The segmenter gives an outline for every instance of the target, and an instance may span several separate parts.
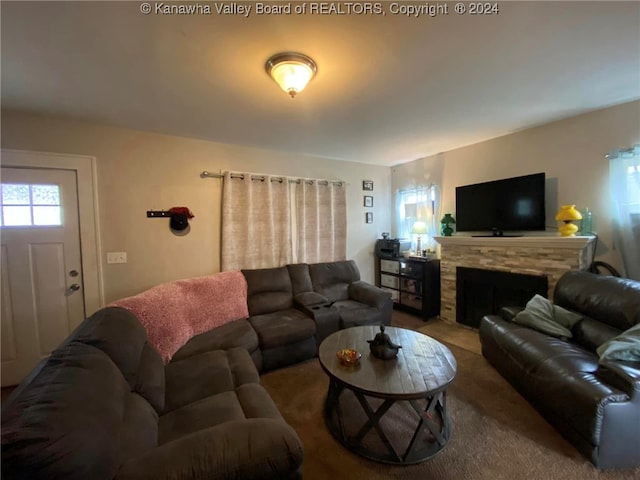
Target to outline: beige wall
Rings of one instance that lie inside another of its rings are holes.
[[[257,149],[109,127],[13,111],[2,111],[2,148],[96,156],[97,161],[99,208],[105,302],[135,293],[161,282],[220,271],[220,179],[200,179],[200,171],[234,170],[317,178],[340,179],[348,182],[348,257],[357,261],[364,279],[373,283],[373,244],[382,231],[392,231],[392,191],[412,185],[436,183],[442,187],[442,211],[454,211],[455,186],[543,171],[548,178],[547,225],[554,227],[553,215],[559,204],[574,203],[580,208],[589,207],[594,213],[594,227],[599,236],[598,258],[619,267],[618,255],[612,251],[609,215],[608,165],[603,156],[612,149],[640,143],[640,102],[632,102],[519,132],[390,168]],[[165,219],[146,219],[146,209],[167,209],[173,206],[188,206],[195,214],[189,235],[180,237],[171,233]],[[374,224],[364,224],[362,179],[374,180]],[[128,264],[106,265],[106,254],[110,251],[127,251]]]
[[[576,204],[578,209],[588,208],[593,211],[594,229],[598,234],[597,258],[620,268],[619,256],[612,249],[608,176],[608,162],[603,155],[616,148],[629,147],[640,142],[640,101],[635,101],[522,131],[401,165],[392,168],[392,191],[416,184],[436,183],[442,187],[442,204],[440,212],[455,212],[455,187],[468,184],[545,171],[547,180],[547,224],[551,233],[557,225],[553,218],[560,204]]]
[[[96,156],[97,162],[99,210],[105,302],[136,293],[161,282],[216,272],[220,269],[220,215],[221,179],[199,178],[202,170],[215,172],[229,170],[343,180],[347,182],[348,224],[347,255],[358,263],[364,280],[373,282],[373,246],[382,231],[390,231],[390,168],[222,144],[185,138],[108,127],[12,111],[2,111],[2,148]],[[150,209],[168,209],[174,206],[188,206],[195,214],[189,234],[177,237],[169,230],[168,219],[146,219],[146,211]],[[374,224],[364,224],[362,179],[374,180]],[[128,264],[106,264],[106,251],[127,251]]]

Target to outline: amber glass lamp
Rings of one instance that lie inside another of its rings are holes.
[[[574,236],[578,230],[578,226],[577,226],[571,222],[582,219],[582,215],[575,207],[575,205],[562,205],[555,217],[555,221],[564,222],[557,228],[561,236]]]

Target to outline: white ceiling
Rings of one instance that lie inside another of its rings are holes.
[[[554,120],[640,98],[640,2],[499,2],[499,15],[457,15],[450,2],[448,15],[413,18],[392,14],[390,2],[383,2],[384,15],[255,15],[255,2],[250,17],[217,14],[215,2],[201,2],[213,9],[212,15],[142,15],[139,2],[1,2],[1,54],[2,107],[63,116],[97,123],[221,142],[382,165],[394,165]],[[264,63],[274,52],[297,50],[316,59],[319,74],[299,96],[292,100],[265,74]],[[404,3],[421,6],[427,2]]]

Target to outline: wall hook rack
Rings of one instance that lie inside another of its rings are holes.
[[[188,232],[189,220],[190,219],[195,217],[188,207],[173,207],[167,211],[163,210],[159,211],[155,210],[147,210],[147,218],[159,218],[168,217],[170,220],[169,225],[171,230],[175,232],[184,232],[181,234],[185,234]]]
[[[159,217],[157,218],[166,217],[171,217],[172,213],[169,211],[163,211],[165,210],[160,211],[152,210],[147,210],[146,214],[148,218],[154,218]]]

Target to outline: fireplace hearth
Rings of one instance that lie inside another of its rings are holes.
[[[484,315],[498,313],[499,309],[506,306],[524,306],[536,293],[546,297],[548,288],[548,278],[543,275],[533,275],[475,268],[456,267],[456,322],[474,328],[479,328],[480,320]]]

